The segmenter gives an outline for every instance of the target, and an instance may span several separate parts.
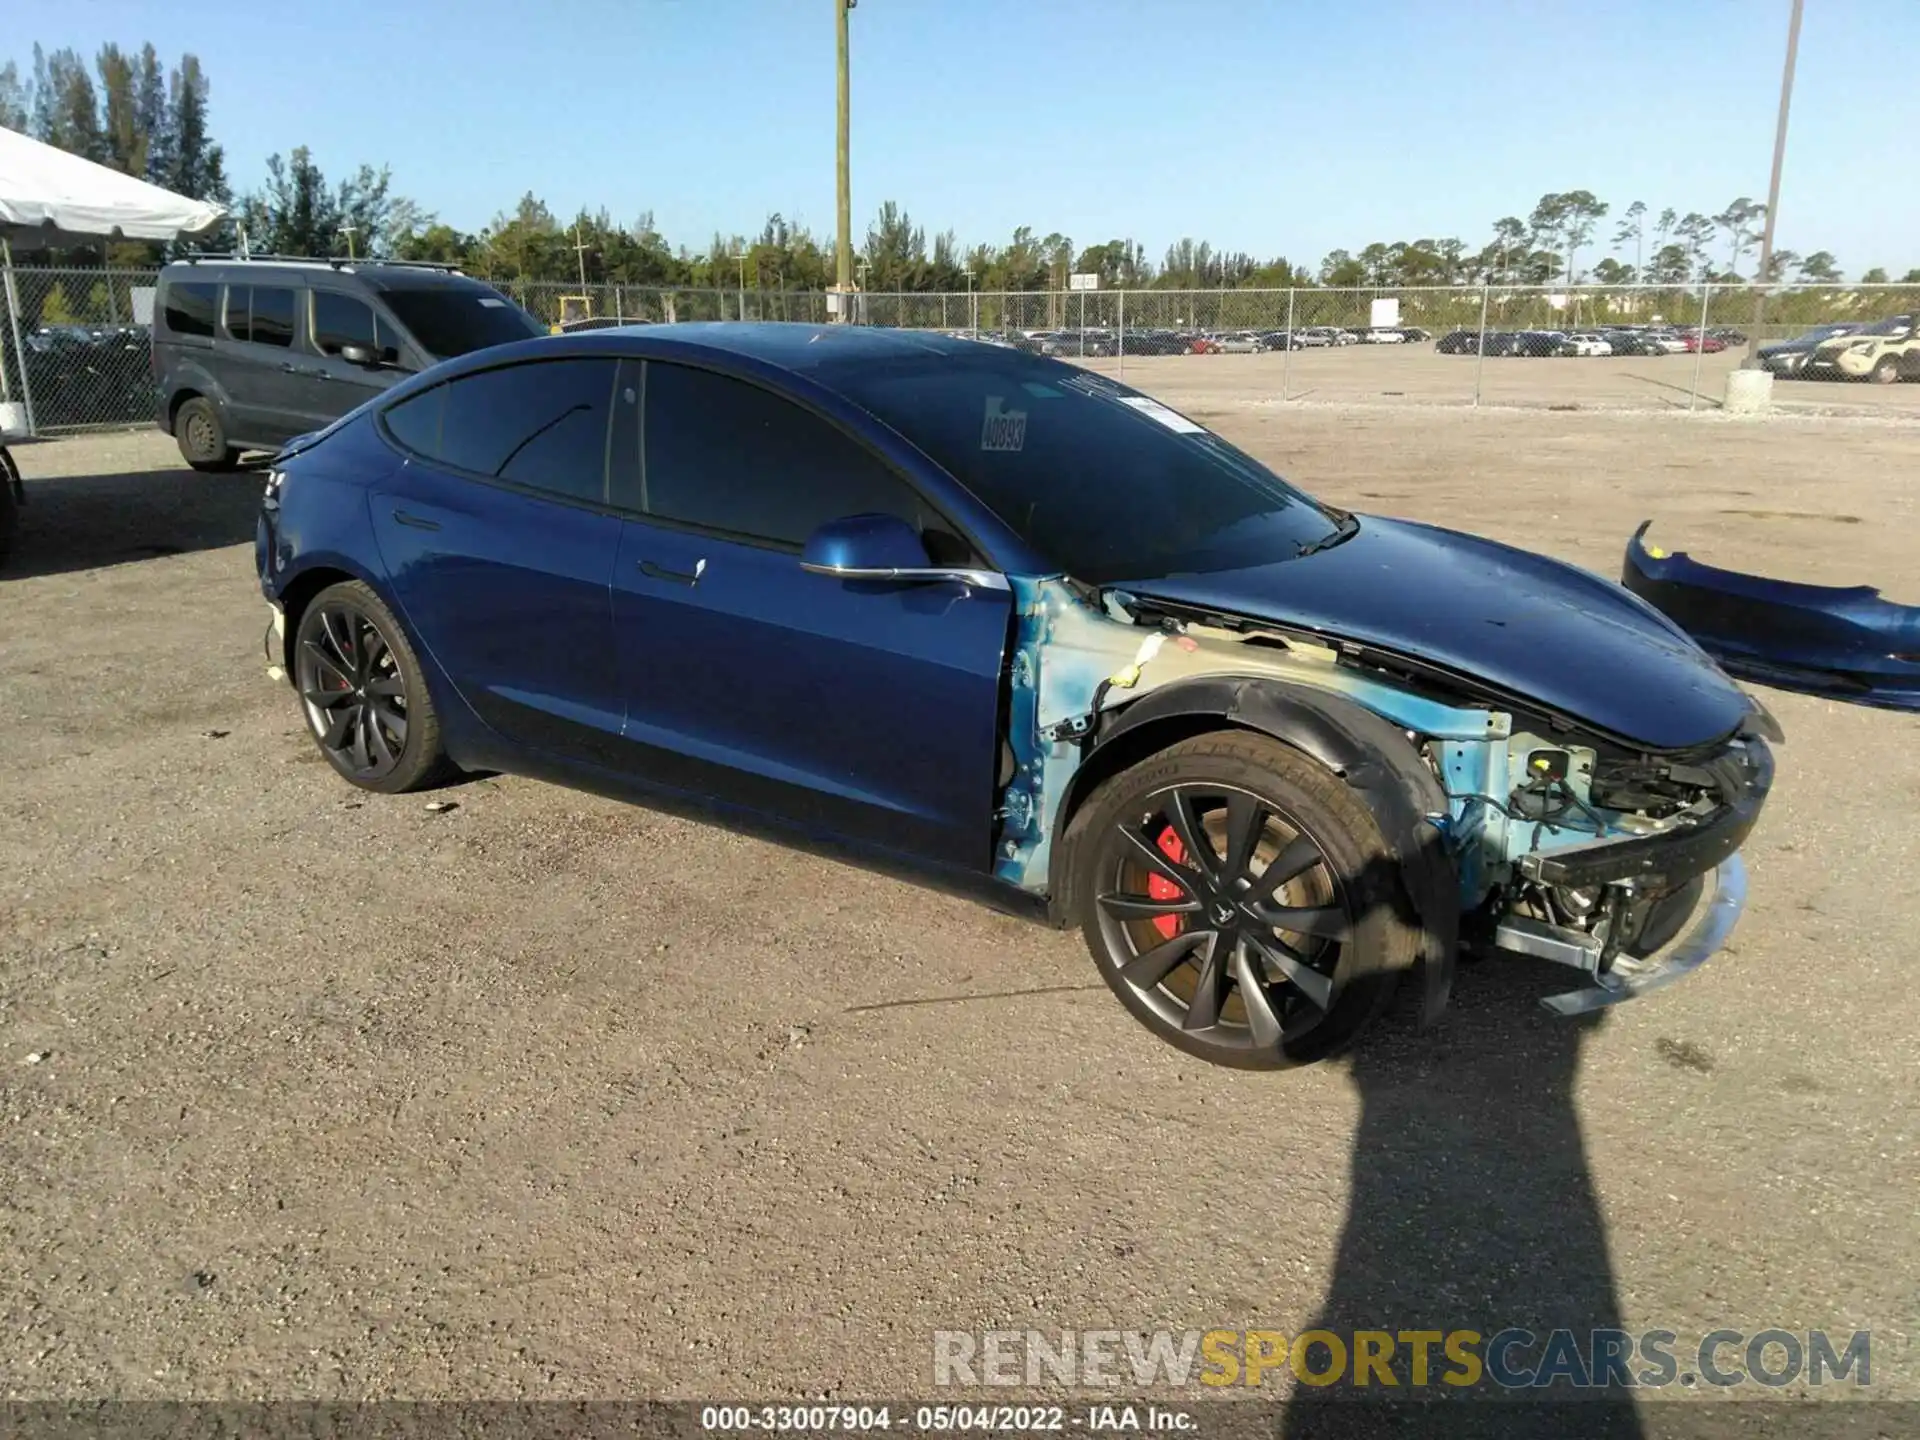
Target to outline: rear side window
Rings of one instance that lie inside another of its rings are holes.
[[[226,323],[227,332],[234,339],[284,348],[293,344],[297,292],[290,288],[234,285],[228,287]]]
[[[618,363],[611,359],[577,359],[524,363],[463,377],[392,406],[383,417],[392,436],[406,447],[440,464],[567,498],[601,503],[605,497],[608,415]]]
[[[875,456],[822,419],[781,396],[736,379],[680,365],[650,362],[646,373],[644,459],[646,510],[658,518],[798,548],[825,522],[858,514],[889,513],[925,532],[936,520],[913,491]]]
[[[218,284],[199,282],[176,282],[168,285],[163,310],[165,328],[175,335],[210,338],[214,335],[219,293]]]

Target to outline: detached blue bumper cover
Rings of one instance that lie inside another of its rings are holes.
[[[1768,579],[1702,565],[1683,552],[1668,553],[1643,542],[1651,521],[1643,522],[1628,544],[1621,583],[1674,620],[1734,676],[1767,685],[1870,706],[1920,711],[1920,609],[1887,602],[1874,587],[1824,587]]]

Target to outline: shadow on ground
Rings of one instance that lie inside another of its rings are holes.
[[[1581,1047],[1605,1016],[1563,1020],[1540,1009],[1539,997],[1577,987],[1580,976],[1546,965],[1497,959],[1462,968],[1445,1021],[1422,1035],[1404,1018],[1361,1044],[1346,1062],[1363,1102],[1352,1154],[1351,1203],[1317,1326],[1351,1343],[1354,1331],[1478,1331],[1484,1342],[1516,1326],[1544,1340],[1555,1329],[1571,1330],[1585,1349],[1589,1332],[1621,1325],[1608,1245],[1573,1097]],[[1299,1393],[1280,1428],[1294,1437],[1378,1434],[1396,1422],[1367,1401],[1395,1397],[1416,1433],[1632,1438],[1644,1433],[1637,1411],[1622,1399],[1582,1401],[1563,1382],[1530,1397],[1558,1403],[1519,1403],[1488,1378],[1469,1388],[1438,1383],[1453,1366],[1436,1343],[1426,1387],[1413,1386],[1409,1344],[1396,1343],[1393,1362],[1399,1389],[1356,1389],[1347,1383]],[[1521,1346],[1509,1352],[1516,1368],[1537,1364],[1541,1348]],[[1316,1346],[1310,1367],[1325,1371],[1329,1353]]]
[[[0,582],[95,568],[234,545],[252,540],[265,479],[257,470],[207,475],[180,467],[175,469],[27,480],[12,555],[0,572]]]

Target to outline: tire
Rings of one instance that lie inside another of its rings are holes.
[[[227,472],[236,468],[240,454],[230,446],[216,406],[205,397],[194,396],[181,405],[175,416],[174,434],[183,457],[193,469],[204,472]]]
[[[1900,378],[1900,363],[1897,355],[1889,354],[1881,357],[1875,364],[1869,374],[1869,378],[1876,384],[1892,384]]]
[[[1401,973],[1413,967],[1424,939],[1401,887],[1397,863],[1369,810],[1341,778],[1274,738],[1225,730],[1183,741],[1099,785],[1070,823],[1062,842],[1071,905],[1098,970],[1130,1013],[1159,1038],[1204,1061],[1233,1068],[1273,1070],[1313,1063],[1342,1049],[1381,1013]]]
[[[0,564],[4,564],[11,551],[18,525],[19,504],[15,488],[19,478],[18,467],[4,446],[0,444]]]
[[[293,677],[309,732],[329,764],[350,784],[377,793],[400,793],[434,786],[457,773],[444,752],[437,715],[414,648],[402,625],[373,590],[357,580],[333,585],[314,597],[300,616],[295,635]]]

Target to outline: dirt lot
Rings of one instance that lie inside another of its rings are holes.
[[[1754,898],[1731,950],[1686,983],[1582,1029],[1533,1005],[1570,977],[1523,961],[1467,967],[1446,1026],[1423,1036],[1401,1017],[1350,1060],[1275,1078],[1209,1070],[1151,1042],[1100,986],[1076,938],[720,829],[507,778],[445,791],[455,810],[349,792],[317,757],[284,689],[266,680],[249,541],[258,479],[184,473],[159,437],[133,434],[23,449],[34,502],[0,599],[0,1144],[0,1365],[11,1397],[926,1395],[936,1327],[1535,1327],[1872,1329],[1874,1392],[1920,1399],[1909,1339],[1920,1307],[1914,979],[1920,761],[1912,718],[1769,693],[1789,733],[1776,794],[1749,850]],[[1635,522],[1710,561],[1823,583],[1875,582],[1918,602],[1920,429],[1887,423],[1238,403],[1166,382],[1167,393],[1332,501],[1482,531],[1612,573]],[[1354,361],[1470,369],[1447,356],[1294,357],[1297,389]],[[1183,376],[1249,369],[1222,357],[1177,363]]]
[[[1162,356],[1095,359],[1086,365],[1169,397],[1307,400],[1320,403],[1465,405],[1473,402],[1477,383],[1482,405],[1589,410],[1718,410],[1729,374],[1744,358],[1743,348],[1704,356],[1685,354],[1654,357],[1488,357],[1440,354],[1428,343],[1415,345],[1366,345],[1259,355]],[[1777,379],[1773,392],[1775,406],[1788,413],[1920,418],[1920,383],[1878,384]]]

